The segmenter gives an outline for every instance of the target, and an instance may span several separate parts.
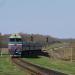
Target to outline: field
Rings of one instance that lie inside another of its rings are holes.
[[[52,56],[50,56],[54,58],[49,58],[51,57],[47,58],[49,57],[40,56],[37,58],[30,58],[32,57],[28,58],[23,58],[23,59],[28,61],[34,64],[40,65],[40,66],[44,67],[58,71],[71,75],[75,75],[75,62],[71,62],[70,60],[71,56],[71,48],[66,46],[69,46],[66,44],[60,43],[62,44],[56,44],[46,47],[47,50],[46,51],[50,53]],[[5,56],[0,57],[0,62],[1,60],[0,65],[0,75],[25,75],[25,72],[24,72],[19,69],[11,62],[9,57],[7,55],[3,55]],[[2,49],[2,54],[8,54],[8,50],[4,49]],[[66,61],[62,60],[60,60],[64,58],[65,59],[70,59]],[[73,52],[75,55],[75,50],[73,48],[74,52]],[[75,57],[74,54],[73,57]],[[59,57],[60,59],[58,59]],[[8,57],[5,57],[6,56]]]
[[[28,75],[26,74],[25,73],[25,72],[19,69],[17,68],[19,67],[14,66],[16,65],[12,63],[9,57],[10,56],[4,55],[1,57],[0,55],[0,75]]]
[[[43,49],[47,51],[45,52],[48,52],[50,57],[54,58],[55,59],[61,59],[71,61],[75,61],[75,41],[74,43],[72,42],[70,43],[56,43],[52,45],[49,45]]]
[[[12,62],[9,55],[8,54],[8,49],[6,48],[2,48],[2,57],[0,54],[0,75],[29,75],[29,74],[23,71],[21,70],[23,69],[18,69],[20,68],[13,63]]]
[[[42,56],[38,58],[23,58],[23,59],[35,64],[39,65],[43,67],[44,67],[58,71],[71,75],[75,75],[75,62],[64,61],[60,60],[54,60],[47,57],[44,57]]]

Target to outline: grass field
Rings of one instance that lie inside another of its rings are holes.
[[[9,57],[10,56],[4,55],[2,56],[0,56],[0,75],[27,75],[29,74],[25,74],[25,72],[20,69],[19,68],[15,66],[16,65],[12,63]]]
[[[35,64],[37,64],[43,67],[44,67],[58,71],[63,72],[70,75],[75,75],[75,62],[64,61],[60,60],[56,60],[50,59],[46,57],[42,57],[38,58],[23,58],[23,59],[31,62]]]

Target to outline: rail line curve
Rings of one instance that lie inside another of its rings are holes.
[[[28,70],[31,74],[32,75],[69,75],[67,74],[66,74],[52,70],[45,68],[39,66],[31,63],[23,60],[24,59],[18,58],[12,58],[12,61],[17,65],[24,69]]]

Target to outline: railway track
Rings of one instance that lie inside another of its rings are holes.
[[[20,58],[12,58],[12,61],[17,65],[22,68],[26,70],[28,70],[28,72],[32,75],[68,75],[66,74],[52,70],[41,67],[31,63],[23,60]]]

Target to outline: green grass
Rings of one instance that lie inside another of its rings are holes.
[[[9,57],[10,56],[3,56],[1,57],[0,55],[0,75],[26,75],[28,74],[24,74],[26,73],[20,69],[19,68],[15,66],[16,65],[12,63]]]
[[[24,60],[30,61],[32,63],[37,64],[43,67],[55,70],[61,72],[71,75],[75,75],[75,62],[64,61],[60,60],[56,60],[50,59],[46,57],[41,57],[39,58],[24,58]]]

